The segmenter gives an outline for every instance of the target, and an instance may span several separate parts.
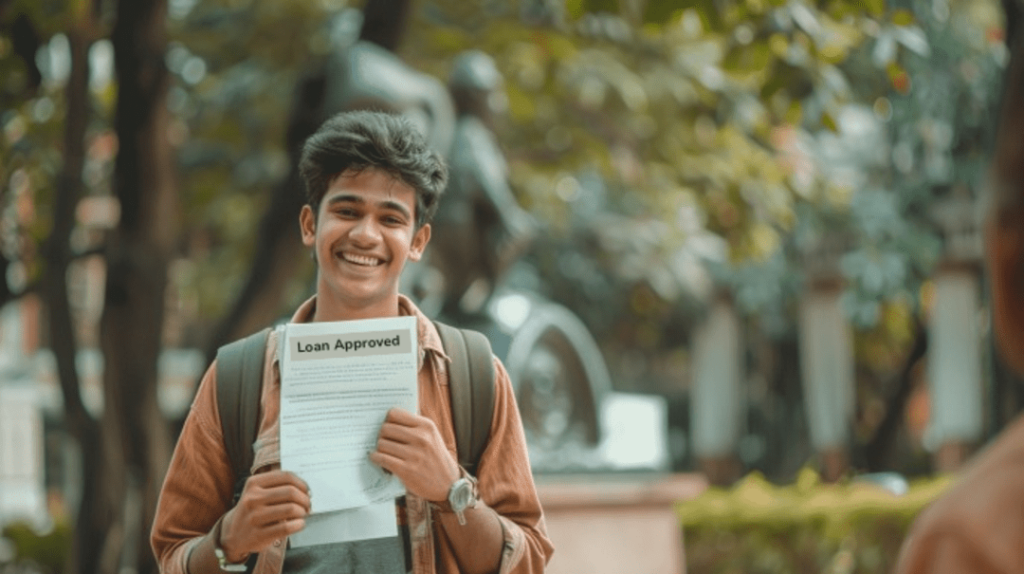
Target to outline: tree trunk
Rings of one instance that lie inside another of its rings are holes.
[[[906,406],[914,389],[913,371],[915,367],[928,351],[928,333],[925,325],[917,320],[914,341],[897,376],[896,389],[891,397],[886,402],[886,412],[882,421],[864,447],[864,454],[867,468],[871,473],[893,468],[896,462],[892,458],[899,430],[903,423]]]
[[[171,449],[170,431],[157,402],[158,359],[161,348],[168,267],[178,233],[178,209],[173,177],[173,155],[167,136],[169,117],[165,102],[169,81],[163,58],[166,47],[166,0],[120,0],[117,5],[117,19],[112,35],[119,89],[115,117],[119,146],[114,175],[114,189],[121,206],[121,217],[107,244],[107,281],[99,335],[105,360],[103,433],[110,477],[101,488],[114,489],[120,500],[117,525],[108,532],[106,548],[118,548],[123,565],[144,574],[157,571],[147,537]],[[124,505],[134,499],[141,504]]]
[[[75,361],[78,350],[68,296],[67,271],[72,257],[69,240],[75,223],[75,208],[82,191],[82,172],[85,154],[85,137],[88,114],[88,51],[93,37],[91,16],[87,13],[79,13],[67,31],[71,57],[71,70],[66,89],[67,108],[63,140],[63,164],[56,188],[53,216],[53,230],[45,245],[47,267],[42,285],[47,313],[50,345],[57,362],[58,377],[62,391],[66,422],[72,436],[77,438],[83,464],[82,488],[83,495],[78,510],[68,570],[77,573],[101,572],[103,543],[116,515],[119,496],[111,496],[112,490],[100,488],[111,481],[105,473],[108,467],[98,424],[87,411],[82,401]]]

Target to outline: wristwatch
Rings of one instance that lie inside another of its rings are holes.
[[[475,507],[478,500],[478,493],[477,480],[463,470],[463,475],[454,482],[450,488],[448,495],[447,500],[433,503],[441,512],[454,512],[460,525],[465,525],[466,523],[464,512],[468,509]]]
[[[247,568],[246,559],[239,563],[233,563],[228,561],[224,551],[217,544],[214,548],[214,552],[218,560],[221,571],[226,572],[246,572]]]

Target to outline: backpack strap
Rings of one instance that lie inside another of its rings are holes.
[[[490,428],[493,417],[495,396],[493,356],[489,341],[483,334],[472,330],[457,328],[434,321],[446,353],[451,359],[449,382],[451,406],[459,464],[471,474],[475,475],[476,467],[489,440]]]
[[[217,352],[216,367],[217,401],[225,447],[235,478],[234,497],[232,505],[236,503],[250,473],[254,455],[252,447],[256,437],[267,339],[271,328],[266,328],[261,331],[220,347]]]

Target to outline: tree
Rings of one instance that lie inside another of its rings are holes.
[[[155,569],[145,536],[170,452],[170,433],[156,401],[157,359],[160,350],[168,262],[177,240],[176,197],[167,127],[166,97],[168,78],[164,65],[166,3],[157,1],[117,3],[113,14],[103,13],[100,2],[69,2],[54,21],[25,8],[18,18],[33,17],[35,23],[65,22],[65,26],[50,31],[66,36],[71,67],[63,93],[64,112],[57,117],[63,125],[59,176],[54,186],[48,238],[45,242],[45,266],[37,271],[47,313],[49,341],[57,361],[58,376],[64,397],[66,422],[81,451],[83,496],[78,510],[70,566],[78,572],[119,572],[125,564],[145,573]],[[88,87],[90,46],[102,36],[102,23],[108,15],[114,18],[112,37],[119,83],[114,122],[120,149],[115,166],[113,186],[121,209],[121,217],[101,250],[108,267],[100,338],[105,359],[103,414],[97,419],[84,407],[76,361],[80,345],[68,284],[68,271],[75,258],[83,256],[73,248],[76,225],[75,211],[83,194],[90,126],[104,121],[93,115],[95,102]],[[7,157],[30,169],[36,161],[52,161],[43,154],[33,156],[31,147]],[[38,177],[27,185],[40,194],[48,187],[45,176],[22,171]],[[35,264],[30,248],[16,252],[24,264]],[[36,289],[32,282],[10,292],[19,297]],[[58,94],[42,93],[30,109]]]
[[[918,286],[927,273],[931,231],[912,214],[929,203],[931,182],[901,180],[899,167],[883,161],[869,192],[857,196],[818,160],[807,180],[785,142],[817,146],[842,130],[843,114],[852,107],[884,116],[881,98],[891,106],[888,138],[907,142],[912,155],[926,149],[915,126],[928,103],[915,99],[930,63],[918,50],[925,18],[881,2],[700,1],[681,8],[673,1],[473,2],[367,2],[368,34],[416,68],[444,79],[453,55],[471,46],[491,53],[507,79],[509,115],[495,126],[511,162],[514,191],[549,230],[514,280],[541,290],[578,313],[598,336],[621,387],[660,390],[647,379],[675,384],[687,367],[685,344],[712,281],[725,281],[738,293],[756,336],[774,347],[779,360],[763,369],[780,382],[792,374],[791,304],[800,291],[797,244],[817,229],[840,224],[861,233],[857,250],[869,254],[920,253],[887,266],[865,256],[856,271],[851,316],[864,319],[864,371],[878,379],[896,370],[913,341]],[[4,204],[9,213],[18,193],[29,193],[36,219],[2,227],[0,262],[10,280],[0,288],[0,301],[35,293],[43,294],[70,429],[84,447],[85,488],[74,563],[84,572],[109,572],[116,566],[129,529],[145,529],[171,440],[156,406],[156,367],[168,299],[188,302],[178,312],[189,322],[181,345],[207,348],[274,320],[306,291],[311,263],[303,255],[293,228],[300,194],[293,170],[297,146],[321,119],[322,62],[333,46],[331,24],[346,2],[314,1],[101,2],[0,0],[0,87]],[[74,361],[81,343],[65,279],[70,265],[84,256],[104,258],[108,271],[100,340],[107,365],[105,417],[93,420],[82,402]],[[118,227],[82,248],[73,212],[83,197],[111,194],[122,204]],[[119,80],[117,91],[89,91],[86,52],[110,32]],[[34,54],[63,34],[71,51],[71,75],[58,92]],[[119,147],[112,174],[89,150],[116,128]],[[985,99],[993,65],[959,91],[971,106]],[[151,569],[143,535],[125,550]],[[866,225],[879,206],[889,206],[882,228]],[[140,493],[139,514],[126,510],[124,492]],[[955,70],[966,58],[951,51],[946,69]],[[985,46],[968,58],[991,65]],[[721,263],[722,276],[707,274],[707,260]],[[963,40],[952,37],[938,42],[959,51]]]
[[[109,444],[116,444],[120,451],[106,453],[115,474],[105,487],[114,488],[117,495],[134,488],[137,492],[138,506],[126,509],[123,530],[135,536],[123,538],[121,545],[134,543],[137,568],[145,573],[156,569],[146,536],[137,536],[151,524],[171,449],[171,434],[157,402],[158,360],[162,346],[168,268],[178,240],[179,222],[172,150],[168,137],[169,117],[166,102],[169,79],[164,62],[166,47],[166,0],[120,0],[117,5],[116,21],[112,33],[118,89],[115,123],[119,147],[114,174],[114,191],[122,211],[117,226],[109,236],[105,251],[107,274],[103,314],[100,325],[101,348],[104,355],[104,431]]]
[[[66,276],[73,256],[69,240],[75,224],[74,217],[75,206],[82,193],[81,173],[84,165],[86,129],[89,114],[87,81],[89,73],[87,54],[95,32],[95,17],[93,7],[83,2],[78,5],[67,34],[70,47],[71,69],[65,92],[67,106],[63,143],[63,162],[54,200],[52,232],[46,244],[48,267],[43,279],[44,302],[48,311],[50,342],[56,361],[65,407],[66,423],[73,436],[77,437],[83,468],[82,472],[83,494],[82,503],[78,510],[70,562],[84,572],[112,571],[119,553],[112,552],[116,545],[107,543],[107,536],[122,501],[121,493],[111,481],[118,467],[111,467],[107,455],[109,447],[99,423],[86,409],[82,400],[78,373],[75,362],[79,346],[75,338]]]
[[[895,383],[920,344],[921,292],[943,249],[942,236],[927,213],[942,194],[978,185],[987,130],[984,111],[992,107],[999,70],[998,6],[993,2],[695,2],[682,8],[671,2],[623,2],[596,0],[564,3],[564,12],[550,11],[542,24],[518,22],[519,10],[553,3],[524,2],[517,6],[433,2],[433,11],[414,27],[404,54],[415,64],[443,76],[445,60],[468,45],[492,53],[508,81],[509,115],[497,129],[509,155],[519,199],[550,228],[531,260],[536,270],[523,279],[575,310],[600,337],[620,385],[643,377],[642,390],[672,389],[685,375],[688,328],[698,320],[711,285],[731,289],[756,337],[782,352],[795,330],[795,304],[806,286],[805,250],[837,231],[849,242],[841,256],[845,310],[855,328],[859,381],[866,408],[857,435],[870,438],[880,424],[878,411],[901,415]],[[785,383],[773,380],[769,387],[782,392]]]

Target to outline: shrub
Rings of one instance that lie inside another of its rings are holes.
[[[13,545],[14,553],[14,564],[21,566],[24,571],[36,571],[46,574],[59,574],[63,572],[69,554],[71,542],[71,529],[66,522],[61,521],[56,523],[48,532],[38,532],[29,525],[22,523],[13,523],[5,526],[2,531],[2,538],[6,539]]]
[[[876,574],[891,570],[907,529],[918,512],[951,484],[951,478],[946,476],[914,482],[905,494],[899,495],[867,481],[855,479],[837,484],[824,484],[813,470],[804,468],[793,485],[779,486],[771,484],[759,473],[752,473],[729,489],[712,487],[695,499],[679,504],[678,509],[683,528],[688,571],[701,574],[820,574]]]

